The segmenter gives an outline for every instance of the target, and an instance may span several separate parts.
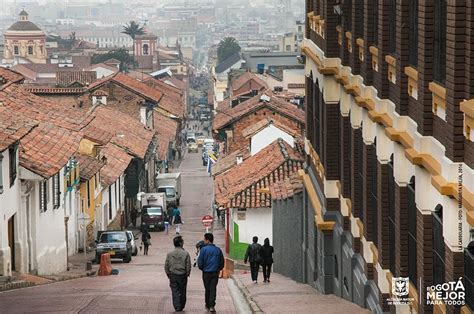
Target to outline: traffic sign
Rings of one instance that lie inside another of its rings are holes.
[[[213,217],[209,215],[205,215],[202,219],[202,224],[203,222],[204,227],[208,227],[212,225],[213,221]]]

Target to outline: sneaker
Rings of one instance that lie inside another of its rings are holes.
[[[256,280],[252,283],[257,284],[257,281]]]
[[[206,306],[205,307],[206,311],[209,312],[210,310],[210,308]]]
[[[212,312],[216,312],[215,308],[214,307],[210,307],[209,311]]]

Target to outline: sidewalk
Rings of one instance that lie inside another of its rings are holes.
[[[96,274],[99,265],[92,264],[92,270],[86,270],[87,261],[92,261],[94,258],[94,252],[90,252],[85,256],[82,252],[69,257],[69,270],[64,272],[46,276],[41,276],[30,274],[21,274],[15,273],[8,280],[0,281],[0,291],[5,291],[15,289],[47,284],[55,282],[68,280],[91,276]]]
[[[263,277],[261,271],[259,274],[259,280],[258,284],[252,283],[250,276],[250,271],[242,270],[236,270],[232,278],[241,290],[254,313],[262,312],[267,313],[322,313],[326,314],[335,313],[349,313],[353,314],[364,313],[370,313],[370,311],[362,308],[357,305],[333,295],[326,295],[322,294],[308,285],[298,283],[287,277],[274,273],[271,274],[271,283],[263,283]]]

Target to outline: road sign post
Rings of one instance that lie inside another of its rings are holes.
[[[205,215],[204,217],[203,215],[202,222],[204,227],[206,227],[206,233],[210,232],[209,231],[209,226],[211,226],[213,222],[214,219],[213,218],[211,215]]]

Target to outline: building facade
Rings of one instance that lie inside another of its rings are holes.
[[[306,172],[301,174],[304,184],[304,205],[307,211],[315,213],[315,261],[305,258],[303,268],[312,275],[305,280],[325,293],[332,293],[365,307],[375,313],[388,312],[409,312],[428,313],[440,311],[450,313],[470,313],[474,308],[473,278],[474,178],[474,146],[472,135],[474,111],[474,57],[474,3],[461,1],[428,0],[369,1],[306,0],[307,22],[302,51],[305,56],[306,90]],[[456,307],[445,301],[432,305],[427,296],[427,288],[433,285],[456,281],[461,277],[466,292],[465,305]],[[407,279],[410,301],[403,305],[391,305],[393,278]]]

